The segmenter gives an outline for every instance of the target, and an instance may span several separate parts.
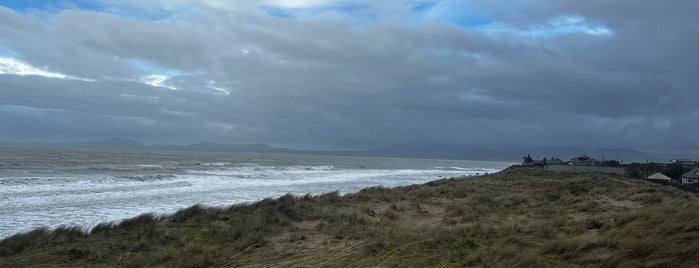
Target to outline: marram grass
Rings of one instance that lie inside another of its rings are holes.
[[[39,229],[9,237],[0,242],[0,267],[352,267],[676,267],[699,267],[699,199],[697,195],[666,186],[615,175],[549,173],[534,169],[510,169],[502,172],[477,177],[439,180],[424,184],[393,188],[374,187],[343,196],[333,193],[314,196],[298,196],[286,195],[276,199],[265,199],[255,203],[221,208],[194,206],[166,216],[146,214],[116,223],[103,223],[88,231],[73,227],[60,227],[53,230]]]

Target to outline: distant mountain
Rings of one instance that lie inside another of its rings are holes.
[[[530,154],[533,159],[554,158],[559,158],[565,161],[577,156],[586,155],[601,160],[618,160],[626,163],[651,161],[660,162],[666,162],[670,159],[675,158],[683,158],[695,159],[697,155],[683,154],[676,155],[668,154],[649,153],[637,150],[626,148],[601,148],[593,149],[581,147],[567,147],[563,146],[559,147],[518,147],[491,149],[477,149],[465,147],[453,146],[438,146],[432,147],[410,146],[392,146],[366,151],[353,152],[353,155],[393,157],[408,157],[431,158],[453,159],[476,160],[509,161],[520,162],[523,156]]]
[[[372,150],[359,152],[364,155],[369,156],[396,157],[423,158],[452,159],[479,160],[504,161],[519,161],[521,156],[520,153],[508,151],[489,150],[481,149],[476,149],[457,146],[434,146],[430,147],[412,146],[390,146]]]
[[[433,158],[437,157],[441,155],[450,154],[449,152],[441,151],[434,147],[407,146],[390,146],[367,151],[364,151],[365,154],[369,154],[373,156],[400,157],[410,156],[414,157]]]
[[[22,143],[4,142],[0,144],[11,145],[17,145],[21,146],[25,145],[44,146],[73,147],[98,148],[112,148],[135,149],[173,150],[194,151],[230,152],[283,152],[294,151],[287,149],[282,149],[274,148],[264,144],[232,144],[222,143],[202,142],[186,145],[154,145],[146,146],[135,141],[121,138],[110,138],[110,139],[79,142],[60,142],[56,143],[38,142],[26,142]]]
[[[577,156],[587,155],[598,160],[617,160],[622,161],[625,163],[653,161],[660,162],[667,162],[667,157],[628,148],[600,148],[568,147],[550,147],[525,147],[515,150],[520,152],[524,155],[530,154],[532,158],[537,159],[550,158],[554,157],[559,158],[565,161]]]
[[[627,163],[637,162],[642,163],[647,161],[666,162],[674,158],[698,159],[699,155],[686,153],[682,154],[660,153],[650,153],[627,148],[603,148],[593,149],[581,147],[507,147],[492,149],[483,149],[460,146],[424,146],[402,145],[384,147],[371,150],[349,151],[330,151],[298,150],[272,147],[265,144],[237,144],[202,142],[186,145],[143,145],[135,141],[121,138],[113,138],[109,139],[81,142],[45,143],[27,143],[5,142],[1,143],[8,145],[28,145],[74,147],[103,148],[147,149],[158,150],[205,151],[216,152],[242,152],[275,153],[353,156],[416,158],[447,159],[497,161],[518,162],[522,160],[522,156],[531,155],[533,159],[553,158],[559,158],[565,161],[584,154],[599,160],[618,160]]]
[[[53,144],[58,146],[79,147],[104,148],[143,148],[143,145],[135,141],[126,139],[116,138],[111,138],[109,139],[92,141],[82,142],[66,142]]]
[[[503,161],[511,161],[518,162],[522,160],[522,154],[520,153],[509,151],[489,150],[481,149],[476,150],[466,151],[462,153],[463,157],[459,159],[480,160]]]
[[[649,154],[653,157],[648,161],[657,162],[667,162],[673,159],[685,159],[698,160],[699,162],[699,154],[695,153],[662,153],[658,153],[654,152]]]
[[[542,147],[524,147],[511,149],[521,153],[519,160],[522,161],[521,156],[526,156],[524,155],[530,154],[532,158],[536,159],[551,158],[558,158],[563,160],[567,160],[573,157],[588,153],[587,149],[581,147],[561,146],[546,146]]]
[[[258,143],[254,144],[231,144],[223,143],[203,142],[186,145],[181,147],[186,150],[209,151],[216,152],[274,152],[278,150],[267,145]]]
[[[641,151],[625,148],[612,148],[614,149],[606,148],[600,148],[588,153],[589,156],[602,160],[603,157],[606,160],[624,160],[625,163],[638,162],[645,162],[654,158],[654,157],[647,153]]]

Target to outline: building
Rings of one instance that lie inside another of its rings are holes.
[[[669,181],[673,180],[669,177],[659,172],[654,173],[646,177],[646,179],[653,180],[660,180]]]
[[[529,154],[527,156],[523,157],[522,165],[528,166],[534,164],[535,162],[531,157]]]
[[[685,166],[689,166],[696,165],[697,163],[697,161],[694,161],[690,159],[673,159],[669,161],[669,164],[679,164]]]
[[[546,161],[544,159],[543,161],[539,160],[533,160],[530,155],[526,155],[528,156],[523,157],[522,165],[525,166],[538,167],[542,167],[546,165]]]
[[[547,171],[557,172],[580,173],[600,173],[613,174],[624,175],[625,171],[623,167],[609,167],[605,166],[583,165],[578,166],[574,165],[548,165],[543,167]]]
[[[693,168],[693,169],[686,173],[682,175],[681,179],[681,183],[684,184],[690,184],[699,183],[699,168]]]
[[[558,158],[552,158],[547,161],[548,166],[549,165],[564,165],[567,163]]]
[[[527,166],[536,166],[557,165],[566,165],[567,163],[558,158],[549,158],[551,159],[544,158],[541,160],[535,160],[528,154],[529,155],[523,157],[522,165]]]
[[[582,156],[572,158],[570,162],[569,161],[569,165],[578,166],[593,166],[597,165],[597,161],[594,159],[586,155],[582,155]]]

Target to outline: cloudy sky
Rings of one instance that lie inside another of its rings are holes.
[[[699,36],[698,1],[581,0],[577,1],[544,0],[398,1],[351,0],[239,0],[128,0],[0,1],[0,141],[75,141],[122,137],[148,144],[179,144],[203,141],[238,143],[259,142],[277,146],[312,149],[360,149],[402,144],[488,147],[511,146],[561,146],[626,147],[650,150],[699,150]]]

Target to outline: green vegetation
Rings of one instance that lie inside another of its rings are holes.
[[[666,186],[615,175],[549,173],[534,169],[511,169],[499,173],[464,179],[444,179],[423,184],[390,189],[379,187],[367,188],[357,193],[341,196],[336,193],[300,197],[288,195],[251,204],[219,208],[194,206],[164,217],[147,214],[117,223],[101,224],[87,233],[77,228],[63,227],[52,230],[40,229],[10,237],[0,242],[0,267],[91,266],[151,267],[155,266],[178,267],[240,266],[253,267],[457,267],[465,266],[532,267],[699,267],[699,199],[697,195]]]

